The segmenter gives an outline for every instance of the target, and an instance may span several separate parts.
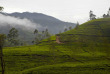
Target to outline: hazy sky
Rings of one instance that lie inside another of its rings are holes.
[[[75,24],[78,20],[81,24],[82,23],[88,20],[89,18],[89,12],[90,10],[94,11],[94,15],[95,14],[99,17],[103,15],[105,13],[107,13],[108,9],[110,6],[110,0],[0,0],[0,6],[3,6],[5,8],[4,11],[5,12],[10,12],[8,13],[15,12],[26,12],[24,11],[35,12],[42,13],[53,16],[61,20],[68,22],[75,22]]]

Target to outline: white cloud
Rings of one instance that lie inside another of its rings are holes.
[[[23,28],[24,29],[30,30],[33,29],[38,29],[42,28],[42,26],[38,24],[36,24],[25,18],[23,19],[18,18],[14,17],[1,14],[0,15],[0,25],[4,26],[9,25],[13,27],[18,26]]]

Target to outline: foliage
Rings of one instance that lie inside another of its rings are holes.
[[[69,29],[65,28],[64,31],[65,32]]]
[[[45,31],[39,32],[36,28],[34,32],[35,36],[35,40],[33,41],[32,42],[32,43],[37,44],[42,40],[50,37],[50,33],[49,33],[47,28]]]
[[[16,28],[12,28],[9,32],[9,35],[8,33],[7,38],[10,43],[10,45],[13,45],[11,46],[15,45],[15,46],[19,45],[18,35],[19,37],[18,30]]]
[[[6,36],[5,34],[0,34],[0,46],[2,46],[3,47],[5,42]]]
[[[72,26],[70,26],[69,29],[70,31],[72,28]]]
[[[4,74],[5,70],[5,65],[3,55],[3,48],[6,36],[4,34],[0,34],[0,57],[1,69],[2,74]]]
[[[78,73],[78,74],[82,73],[83,74],[88,73],[92,73],[96,74],[98,73],[100,74],[102,71],[102,74],[107,73],[109,73],[110,65],[109,61],[106,57],[106,51],[105,53],[106,45],[107,44],[103,44],[100,46],[94,46],[92,47],[96,50],[94,56],[93,55],[94,52],[92,52],[91,47],[87,46],[87,47],[82,46],[78,43],[77,45],[76,43],[70,44],[60,44],[60,45],[53,42],[50,43],[46,42],[47,43],[42,43],[36,46],[32,46],[14,47],[9,47],[4,49],[4,56],[6,63],[6,74],[26,74],[30,73],[35,74],[49,73],[54,74],[54,73],[63,74],[69,73],[68,74],[74,73]],[[87,52],[83,51],[83,49],[85,49],[89,51]],[[53,45],[50,44],[54,43],[53,44]],[[54,54],[53,52],[54,49]],[[70,47],[71,45],[71,49]],[[75,56],[75,60],[74,58]],[[93,71],[95,72],[92,72]]]
[[[4,8],[1,6],[0,7],[0,11],[3,11]]]

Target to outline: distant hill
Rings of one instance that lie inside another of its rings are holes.
[[[69,31],[65,32],[61,34],[63,38],[60,39],[63,41],[67,41],[78,42],[76,41],[83,43],[83,42],[92,43],[103,43],[110,42],[110,18],[104,18],[100,19],[92,20],[81,25],[80,25],[75,29],[73,29]]]
[[[8,15],[21,18],[21,19],[26,18],[30,20],[35,23],[39,24],[44,27],[48,29],[50,33],[55,34],[59,33],[59,31],[65,32],[64,31],[64,29],[70,27],[71,25],[74,29],[75,25],[75,23],[73,23],[65,22],[51,16],[46,15],[41,13],[36,13],[26,12],[20,13],[16,12],[14,13],[8,14]]]

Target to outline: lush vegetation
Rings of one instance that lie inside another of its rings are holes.
[[[45,45],[46,44],[41,44],[37,46],[35,45],[36,46],[20,47],[15,47],[5,48],[4,51],[4,58],[6,67],[6,74],[43,74],[41,73],[48,74],[56,74],[54,73],[60,74],[64,73],[65,74],[67,73],[72,74],[80,73],[84,74],[88,73],[97,74],[103,74],[107,73],[109,74],[110,64],[109,54],[106,54],[105,48],[106,49],[110,48],[110,47],[105,47],[105,45],[104,45],[101,47],[96,47],[90,48],[92,47],[87,47],[81,46],[77,44],[58,44],[54,43],[54,45],[49,45],[51,44]],[[109,44],[108,46],[110,46]]]
[[[58,44],[55,41],[56,37],[54,36],[51,37],[42,41],[37,45],[30,46],[14,47],[8,47],[4,48],[3,53],[4,53],[5,67],[6,70],[5,71],[6,74],[109,74],[110,72],[110,39],[109,35],[110,37],[109,31],[110,33],[110,18],[105,18],[103,19],[99,19],[90,21],[81,25],[76,28],[61,34],[61,38],[64,43]],[[69,34],[74,34],[72,35],[67,35]],[[67,41],[69,42],[64,42]]]
[[[104,18],[102,19],[92,20],[81,25],[76,28],[69,31],[65,32],[61,34],[61,40],[72,41],[77,41],[82,42],[80,41],[84,42],[88,43],[86,42],[91,43],[100,43],[105,42],[103,43],[108,42],[110,42],[110,33],[109,35],[110,31],[110,18]]]

